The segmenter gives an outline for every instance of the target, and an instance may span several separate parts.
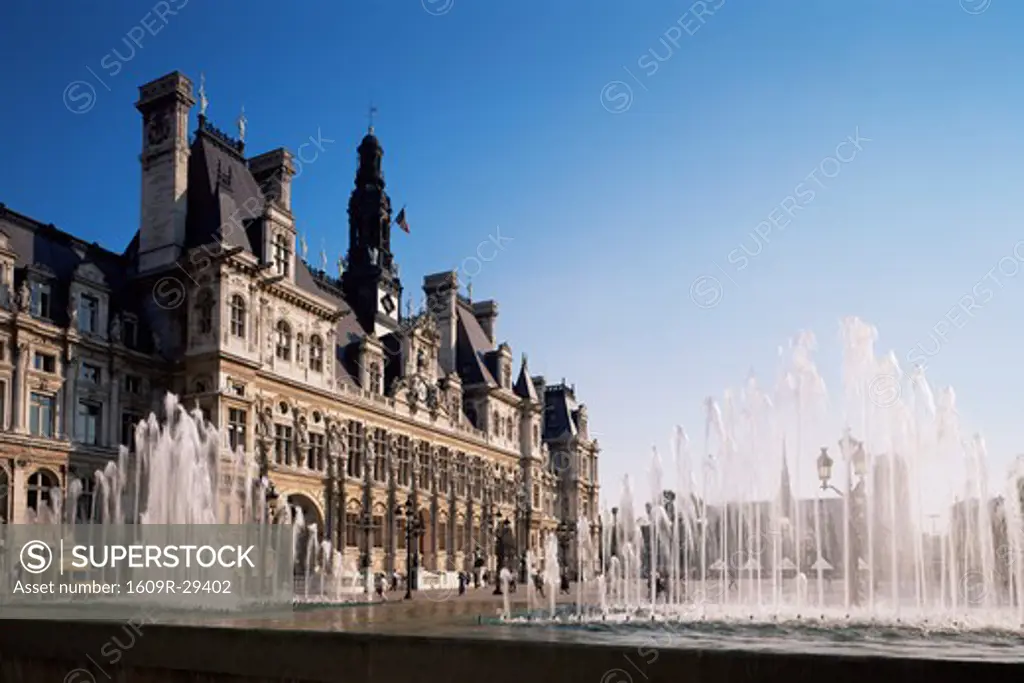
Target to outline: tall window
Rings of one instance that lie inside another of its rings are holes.
[[[441,495],[447,495],[449,488],[449,461],[447,449],[441,449],[438,459],[438,490]]]
[[[448,547],[448,521],[444,518],[438,519],[437,530],[438,550],[442,552],[446,551]]]
[[[467,541],[465,531],[465,521],[463,517],[456,520],[455,533],[455,552],[465,552],[468,550],[466,542]]]
[[[283,464],[290,465],[292,460],[292,426],[277,424],[275,427],[275,459],[278,464]]]
[[[93,521],[93,502],[95,498],[95,494],[96,486],[95,477],[90,474],[83,474],[80,480],[82,487],[77,503],[76,514],[76,521],[80,523],[88,523]]]
[[[132,449],[134,442],[134,436],[136,425],[144,418],[140,414],[129,412],[124,412],[121,419],[120,444]]]
[[[100,384],[101,378],[101,368],[96,365],[88,363],[82,363],[80,367],[80,379],[91,384]]]
[[[7,428],[8,421],[7,420],[6,405],[7,387],[6,382],[0,381],[0,430],[3,430]],[[3,509],[0,509],[0,516],[3,516]],[[0,483],[0,487],[4,484]]]
[[[467,478],[466,465],[464,459],[464,455],[460,454],[457,459],[456,464],[456,478],[455,480],[456,494],[459,498],[466,496]],[[461,549],[461,544],[459,546]]]
[[[410,441],[409,436],[399,436],[397,440],[397,450],[396,455],[398,463],[398,485],[408,487],[411,482],[411,473],[412,469],[411,464]]]
[[[307,467],[312,470],[321,471],[325,470],[325,435],[318,433],[312,433],[309,435],[310,445],[308,454]]]
[[[316,372],[323,372],[323,353],[324,351],[322,338],[318,335],[314,335],[310,337],[309,348],[309,359],[310,369]]]
[[[500,431],[502,426],[499,414],[496,410],[492,416],[492,434],[495,436],[500,436]]]
[[[198,318],[197,325],[198,332],[201,334],[207,334],[213,331],[213,310],[214,304],[212,294],[207,290],[203,290],[200,294],[196,305]]]
[[[229,446],[233,452],[240,448],[244,451],[246,444],[247,420],[247,413],[245,409],[237,408],[229,408],[228,415],[228,434]]]
[[[52,295],[50,283],[33,282],[31,286],[31,312],[33,316],[43,318],[51,318]]]
[[[403,516],[396,519],[396,532],[397,550],[406,550],[406,540],[407,533],[406,528],[406,520]]]
[[[274,237],[273,252],[274,261],[276,272],[280,275],[288,276],[290,271],[290,263],[291,251],[288,244],[288,237],[283,233],[279,233]]]
[[[376,428],[372,434],[372,445],[374,458],[373,467],[373,476],[375,481],[384,483],[387,479],[387,452],[386,433],[384,429]]]
[[[241,295],[236,294],[232,296],[230,304],[230,331],[233,336],[240,338],[245,338],[245,301]]]
[[[385,535],[384,532],[384,518],[379,510],[375,510],[375,513],[372,517],[372,543],[374,548],[384,548]]]
[[[355,421],[349,421],[348,426],[348,450],[347,473],[350,478],[361,478],[362,474],[364,438],[364,428],[363,424]]]
[[[430,490],[432,485],[431,459],[430,446],[427,442],[421,440],[419,448],[419,473],[418,486],[423,489]]]
[[[276,355],[278,359],[285,361],[289,361],[291,357],[291,348],[292,340],[291,329],[288,323],[282,320],[278,322],[276,330],[277,334]]]
[[[99,315],[99,300],[96,296],[88,294],[81,294],[79,300],[79,307],[78,317],[79,331],[83,333],[97,333],[99,325],[98,323]]]
[[[29,428],[32,435],[50,438],[53,436],[54,423],[54,397],[34,392],[30,396],[30,403]]]
[[[135,348],[137,344],[138,327],[137,320],[132,316],[126,315],[122,323],[122,343],[129,348]]]
[[[77,408],[76,419],[76,429],[78,440],[82,443],[92,445],[99,445],[100,433],[100,422],[101,406],[93,402],[80,401]]]
[[[36,352],[34,355],[33,362],[34,369],[40,371],[48,373],[54,373],[56,370],[56,357],[53,355],[40,352]]]
[[[351,510],[346,512],[345,519],[345,545],[348,547],[358,547],[359,527],[359,513]]]

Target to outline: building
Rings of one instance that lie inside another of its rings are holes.
[[[573,387],[530,375],[525,354],[516,370],[511,346],[496,337],[497,303],[464,297],[454,271],[426,276],[424,309],[400,311],[404,289],[391,246],[392,211],[382,172],[383,148],[371,129],[358,146],[358,165],[348,207],[349,239],[346,270],[336,278],[298,257],[291,195],[295,164],[285,148],[247,157],[242,122],[238,140],[221,132],[205,116],[205,98],[190,142],[190,113],[195,103],[191,80],[176,71],[141,87],[141,224],[123,252],[108,250],[0,205],[0,337],[0,410],[4,429],[0,443],[0,515],[13,523],[28,521],[52,493],[75,476],[85,483],[78,509],[87,517],[93,472],[116,456],[118,444],[130,444],[135,422],[160,406],[167,390],[178,394],[186,406],[198,405],[222,434],[224,459],[238,447],[255,454],[278,494],[343,551],[346,565],[368,560],[375,569],[405,571],[405,516],[398,512],[410,501],[426,531],[418,541],[421,566],[438,571],[469,568],[477,556],[493,559],[495,528],[508,528],[517,552],[539,549],[560,520],[583,515],[595,523],[598,511],[598,442],[589,436],[585,406],[577,403]]]

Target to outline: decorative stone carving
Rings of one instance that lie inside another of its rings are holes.
[[[31,304],[31,292],[30,287],[27,281],[23,281],[19,291],[18,303],[18,307],[21,312],[28,312]]]

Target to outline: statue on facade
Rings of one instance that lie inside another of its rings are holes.
[[[308,442],[308,427],[306,418],[303,414],[297,421],[297,429],[298,445],[306,445]]]
[[[79,314],[77,296],[73,295],[70,298],[67,311],[69,320],[69,327],[77,329],[78,325],[78,318]]]
[[[31,292],[30,287],[27,281],[23,281],[20,290],[18,300],[18,307],[21,312],[28,312],[31,304]]]
[[[121,342],[121,318],[120,314],[116,314],[113,318],[110,329],[110,335],[111,341],[117,343]]]
[[[258,414],[259,424],[258,422],[257,430],[258,436],[264,439],[270,438],[273,432],[273,420],[271,408],[269,406],[262,409]]]

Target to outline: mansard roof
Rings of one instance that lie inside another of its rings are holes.
[[[483,384],[489,387],[499,386],[487,364],[487,354],[492,351],[492,343],[471,311],[460,301],[456,306],[458,337],[456,352],[457,356],[457,369],[465,385]]]
[[[577,420],[579,407],[576,401],[573,389],[563,382],[562,384],[546,386],[544,396],[545,409],[544,432],[544,439],[555,439],[576,437],[579,433]]]
[[[248,232],[238,227],[238,221],[244,226],[261,216],[265,202],[261,191],[241,154],[218,135],[209,131],[201,124],[195,135],[189,158],[186,230],[186,249],[220,242],[227,247],[241,247],[252,254],[253,250]]]

